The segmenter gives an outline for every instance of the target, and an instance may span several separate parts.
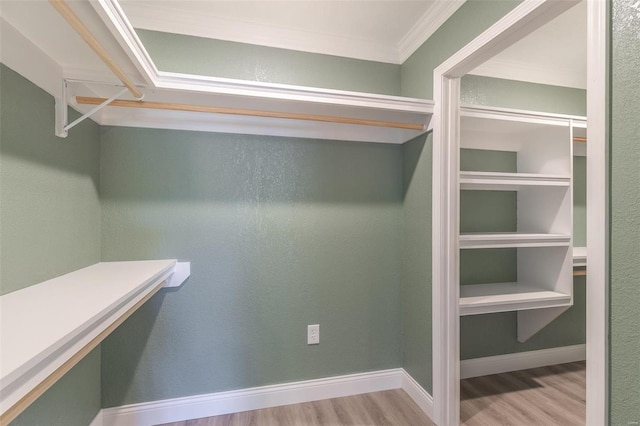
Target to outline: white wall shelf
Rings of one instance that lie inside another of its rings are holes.
[[[572,299],[572,295],[550,290],[540,286],[520,283],[493,283],[485,284],[462,285],[460,289],[460,316],[490,313],[543,308],[569,305]]]
[[[2,424],[8,423],[102,340],[125,319],[158,290],[167,284],[173,286],[181,284],[189,274],[189,262],[182,262],[176,273],[177,260],[151,260],[147,261],[109,262],[99,263],[5,295],[0,297],[0,329],[2,338],[0,372],[0,406]]]
[[[516,232],[503,232],[493,233],[475,232],[473,233],[462,233],[459,238],[460,246],[461,249],[477,249],[500,248],[539,247],[548,247],[569,246],[571,241],[571,235],[567,234],[524,233]]]
[[[523,173],[487,172],[470,171],[460,171],[460,188],[463,190],[492,190],[515,191],[532,187],[569,187],[571,183],[571,176],[543,174]]]

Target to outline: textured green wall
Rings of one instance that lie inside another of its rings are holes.
[[[54,137],[54,101],[52,97],[4,65],[0,65],[0,257],[1,271],[0,280],[2,295],[100,261],[100,208],[98,196],[99,150],[99,127],[90,121],[77,126],[66,140]],[[100,349],[94,351],[48,391],[11,424],[17,425],[70,426],[88,425],[100,409]]]
[[[400,65],[333,56],[219,40],[137,29],[137,33],[159,69],[167,71],[255,81],[326,88],[394,95],[400,95]]]
[[[611,425],[637,425],[640,421],[640,227],[640,120],[640,105],[638,101],[640,94],[640,80],[638,72],[640,68],[640,11],[636,0],[612,0],[611,61],[611,154],[610,181],[611,185],[610,236],[611,261],[610,332],[611,345],[610,354],[610,397]]]
[[[395,145],[356,143],[193,132],[104,127],[101,144],[101,193],[103,204],[102,260],[167,258],[174,257],[192,260],[192,275],[181,289],[156,295],[102,344],[103,407],[116,405],[396,367],[401,364],[399,287],[401,264],[402,147]],[[317,346],[306,345],[306,326],[320,323],[321,344]]]
[[[405,96],[429,99],[433,99],[433,70],[452,55],[492,25],[519,4],[519,0],[467,0],[433,35],[401,65],[401,94]]]
[[[430,393],[432,389],[432,300],[431,277],[432,232],[430,217],[431,208],[432,135],[428,134],[403,144],[403,180],[404,196],[402,209],[403,217],[402,275],[401,284],[402,332],[402,364],[404,369]]]
[[[470,75],[465,75],[461,81],[461,99],[463,103],[519,109],[526,105],[526,110],[566,114],[573,115],[586,116],[586,90],[556,86]]]

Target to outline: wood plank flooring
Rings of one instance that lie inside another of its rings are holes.
[[[547,367],[468,379],[461,381],[461,421],[463,426],[576,426],[585,424],[585,400],[586,378],[584,361]],[[265,409],[172,423],[163,426],[367,426],[430,426],[434,425],[402,389],[387,391]]]
[[[586,408],[586,374],[584,361],[565,364],[461,380],[461,421],[463,426],[576,426],[585,424]]]
[[[164,426],[340,426],[372,425],[403,426],[433,425],[428,418],[402,389],[385,391],[305,403],[218,416],[168,424]]]

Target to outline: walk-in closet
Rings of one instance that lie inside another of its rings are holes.
[[[395,425],[417,426],[636,425],[640,422],[637,361],[640,338],[636,324],[638,213],[637,125],[638,65],[636,6],[625,0],[420,0],[359,1],[0,0],[0,426]]]

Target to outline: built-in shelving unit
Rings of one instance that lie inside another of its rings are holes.
[[[95,347],[113,330],[162,287],[179,286],[189,275],[189,263],[172,260],[151,260],[147,261],[110,262],[99,263],[20,290],[0,296],[0,329],[2,338],[0,372],[0,423],[7,424]]]
[[[458,238],[460,250],[515,249],[517,279],[513,282],[480,283],[460,285],[459,315],[472,315],[511,311],[518,311],[519,330],[527,330],[518,338],[523,342],[534,332],[547,324],[549,309],[563,309],[573,304],[572,195],[572,119],[560,116],[477,108],[468,108],[461,113],[461,149],[508,152],[510,158],[514,158],[516,170],[508,172],[501,170],[459,170],[459,190],[482,192],[475,200],[489,199],[482,195],[491,191],[509,191],[515,193],[515,211],[509,213],[515,216],[516,229],[511,232],[497,232],[493,229],[468,231],[462,228]],[[536,312],[546,311],[539,316],[544,320],[536,320]],[[488,211],[502,206],[490,205]]]

